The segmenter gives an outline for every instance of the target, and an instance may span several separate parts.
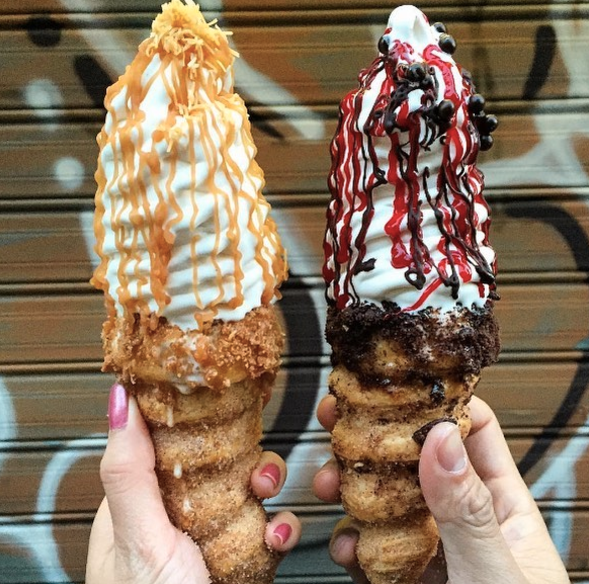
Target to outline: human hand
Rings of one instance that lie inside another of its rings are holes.
[[[440,556],[435,557],[422,578],[422,584],[494,584],[499,581],[514,584],[570,584],[567,572],[551,540],[539,510],[516,467],[498,422],[488,405],[474,396],[471,402],[472,429],[463,446],[457,427],[450,423],[439,423],[429,433],[422,450],[419,471],[423,495],[437,523],[448,569],[440,569]],[[353,520],[345,519],[335,527],[330,544],[330,554],[336,563],[345,567],[356,584],[364,584],[368,581],[359,566],[355,554],[357,531]],[[339,499],[339,472],[335,460],[330,460],[316,475],[313,486],[316,496],[332,503]],[[328,396],[319,405],[317,413],[319,421],[329,432],[336,422],[335,398]]]
[[[209,584],[210,578],[198,546],[186,535],[171,524],[165,511],[154,470],[155,456],[148,430],[140,414],[134,398],[112,391],[110,412],[116,410],[116,416],[126,416],[126,425],[110,431],[106,450],[101,463],[100,473],[106,495],[97,513],[91,531],[86,571],[86,584]],[[272,498],[280,492],[286,477],[286,464],[276,453],[264,452],[251,478],[252,489],[259,498]],[[280,512],[267,525],[265,536],[267,544],[278,552],[285,553],[291,550],[299,540],[301,529],[299,520],[292,513]],[[112,405],[112,400],[125,402]]]

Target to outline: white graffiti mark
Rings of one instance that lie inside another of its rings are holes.
[[[292,125],[299,135],[308,140],[321,140],[325,134],[325,124],[320,115],[309,108],[301,104],[296,97],[262,73],[249,65],[245,59],[241,58],[235,61],[235,78],[236,86],[240,88],[241,93],[247,93],[248,97],[259,103],[277,104],[296,107],[298,115],[286,120]]]
[[[575,150],[575,135],[584,134],[589,136],[589,127],[584,130],[577,115],[572,114],[559,116],[559,130],[557,135],[554,131],[554,119],[547,115],[544,106],[538,106],[538,114],[534,118],[535,129],[540,138],[540,142],[530,151],[519,157],[508,159],[502,159],[483,164],[482,168],[488,179],[488,186],[535,186],[539,184],[564,188],[572,188],[587,184],[589,179]]]
[[[0,539],[11,541],[22,550],[27,550],[32,561],[46,584],[58,583],[63,584],[70,583],[70,579],[62,568],[57,545],[54,539],[52,525],[48,517],[43,524],[27,524],[17,523],[18,518],[9,518],[5,524],[0,525]]]
[[[311,487],[314,476],[331,456],[331,447],[329,442],[315,442],[309,441],[299,441],[292,450],[288,459],[289,472],[283,489],[277,497],[273,498],[267,508],[271,509],[277,507],[291,508],[295,506],[316,501],[311,494]]]
[[[145,36],[145,31],[139,30],[130,30],[123,33],[116,29],[104,29],[96,30],[89,27],[83,27],[77,32],[82,35],[94,54],[109,67],[114,74],[120,75],[135,56],[137,46]],[[68,11],[93,13],[96,6],[95,0],[61,0],[61,3]],[[129,36],[132,36],[131,43]]]
[[[573,98],[578,96],[587,97],[589,93],[589,61],[584,54],[579,52],[579,47],[586,47],[589,36],[589,20],[580,18],[578,14],[578,3],[574,0],[563,3],[556,1],[552,3],[551,12],[554,17],[551,22],[557,36],[559,50],[569,73],[569,82],[568,95]],[[589,127],[585,123],[584,128],[584,134],[589,134]],[[568,18],[562,18],[563,11],[568,12]]]
[[[96,456],[97,450],[106,447],[106,440],[102,434],[93,434],[86,438],[74,439],[66,442],[61,445],[62,450],[55,454],[47,465],[38,491],[35,519],[39,519],[56,511],[56,498],[60,483],[72,466],[86,456]]]
[[[23,90],[24,99],[26,103],[31,109],[43,122],[42,127],[44,131],[55,131],[59,126],[60,120],[63,104],[63,96],[58,86],[52,81],[48,79],[35,79],[28,83]]]
[[[59,108],[63,106],[63,100],[60,89],[54,82],[49,79],[35,79],[26,85],[24,89],[24,97],[28,106],[36,110],[55,109]]]
[[[548,496],[552,499],[566,502],[567,508],[561,510],[556,508],[554,513],[549,513],[551,536],[562,558],[566,560],[570,555],[573,521],[573,517],[569,502],[575,500],[577,480],[575,466],[582,458],[588,447],[588,438],[589,416],[584,425],[578,428],[574,436],[570,438],[564,449],[550,463],[542,474],[530,488],[532,494],[537,500]]]
[[[521,186],[542,184],[561,187],[575,187],[589,184],[589,178],[575,150],[575,138],[589,137],[589,123],[580,123],[579,114],[575,113],[559,115],[559,131],[555,133],[553,123],[546,114],[554,104],[538,104],[534,118],[535,130],[540,138],[539,142],[531,151],[518,158],[497,161],[484,165],[483,169],[490,177],[495,176],[501,177],[501,185],[511,186],[516,185]],[[573,99],[582,96],[586,98],[589,94],[589,59],[581,58],[578,47],[586,46],[589,35],[589,21],[575,17],[576,2],[569,0],[569,3],[553,2],[551,10],[553,16],[551,24],[556,34],[559,53],[568,72],[569,84],[567,95]],[[563,18],[562,13],[568,9],[570,18]]]
[[[53,525],[51,521],[56,510],[56,499],[60,484],[73,465],[87,456],[95,456],[98,449],[104,448],[105,442],[103,436],[96,434],[86,438],[69,440],[60,445],[63,449],[56,453],[46,466],[37,495],[36,509],[31,522],[21,523],[19,517],[5,519],[5,523],[0,526],[0,539],[13,542],[20,548],[29,552],[29,556],[39,571],[45,583],[50,584],[56,583],[63,584],[71,582],[61,564],[59,549],[53,533]]]
[[[65,191],[75,191],[81,186],[84,181],[85,175],[85,171],[83,163],[78,159],[74,157],[64,157],[55,161],[53,169],[56,179]]]

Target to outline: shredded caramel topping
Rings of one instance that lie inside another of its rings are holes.
[[[231,33],[220,29],[217,25],[217,19],[207,23],[198,5],[192,0],[186,0],[186,5],[180,0],[172,0],[162,6],[162,13],[157,16],[152,25],[152,33],[145,47],[147,55],[151,56],[156,52],[172,54],[177,57],[181,57],[191,79],[197,82],[204,68],[214,71],[217,76],[221,76],[228,71],[238,53],[230,48],[227,38]]]

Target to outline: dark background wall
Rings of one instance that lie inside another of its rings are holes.
[[[159,8],[158,0],[22,0],[0,3],[0,584],[83,582],[88,530],[102,494],[97,472],[106,432],[106,396],[112,379],[100,374],[102,299],[87,283],[92,271],[92,220],[97,133],[103,120],[102,102],[106,88],[125,68]],[[481,157],[494,217],[492,240],[499,256],[501,301],[497,307],[505,346],[499,363],[486,372],[478,393],[495,408],[515,456],[547,519],[553,536],[575,582],[589,582],[589,394],[589,281],[589,3],[579,2],[425,0],[420,6],[433,21],[443,20],[460,45],[455,56],[471,72],[501,123],[494,148]],[[240,54],[235,83],[250,107],[261,166],[266,170],[267,192],[289,250],[292,274],[281,305],[288,325],[289,347],[278,387],[266,414],[267,444],[289,458],[290,477],[284,492],[270,509],[295,508],[306,524],[302,544],[283,564],[278,582],[346,582],[346,576],[327,559],[326,543],[340,510],[315,500],[308,489],[313,473],[329,455],[329,440],[312,416],[317,399],[324,393],[329,355],[322,337],[324,309],[320,272],[329,142],[335,128],[338,100],[355,85],[358,71],[374,59],[377,41],[395,4],[384,1],[319,0],[208,0],[200,6],[232,31]]]

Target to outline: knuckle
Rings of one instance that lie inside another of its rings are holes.
[[[479,537],[490,537],[495,536],[498,528],[492,496],[489,490],[480,480],[472,481],[461,500],[460,518],[463,523],[476,532]]]
[[[439,508],[438,512],[434,514],[437,522],[442,525],[454,526],[473,534],[478,538],[485,539],[495,537],[499,529],[497,521],[491,491],[476,477],[472,477],[462,484],[462,488],[456,488]]]
[[[118,491],[126,489],[131,479],[127,464],[114,462],[106,456],[102,458],[99,469],[100,478],[105,489],[113,488]]]

